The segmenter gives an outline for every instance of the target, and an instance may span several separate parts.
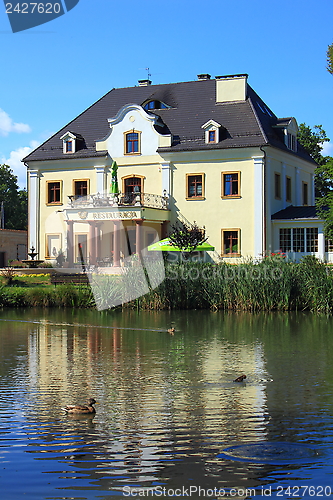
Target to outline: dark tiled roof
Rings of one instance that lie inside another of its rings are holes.
[[[160,148],[159,152],[174,151],[256,147],[270,145],[290,152],[286,147],[283,140],[282,131],[272,127],[277,124],[278,118],[248,85],[248,97],[246,101],[227,103],[216,103],[216,80],[202,80],[169,84],[153,85],[114,89],[109,92],[26,157],[23,161],[31,161],[98,156],[108,153],[95,151],[95,141],[103,139],[109,132],[108,118],[113,118],[124,105],[133,103],[141,105],[150,100],[160,101],[166,104],[171,108],[155,110],[154,114],[160,116],[166,126],[159,131],[172,134],[173,142],[170,148]],[[211,118],[222,125],[224,132],[222,139],[218,144],[205,144],[204,133],[201,126]],[[69,130],[75,130],[75,134],[83,137],[78,151],[70,155],[63,153],[60,137]],[[314,162],[301,147],[297,154],[307,160]]]
[[[316,206],[294,206],[290,205],[290,206],[284,209],[277,212],[271,216],[271,220],[281,220],[286,219],[284,220],[297,219],[308,219],[321,218],[319,215],[318,210]]]

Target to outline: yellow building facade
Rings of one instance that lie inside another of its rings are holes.
[[[198,75],[198,81],[171,84],[151,85],[151,81],[141,81],[138,86],[112,90],[24,159],[28,167],[29,191],[29,245],[36,248],[40,259],[61,261],[66,268],[84,261],[89,265],[120,267],[128,256],[139,252],[146,253],[149,245],[167,236],[172,224],[179,220],[186,220],[205,228],[209,243],[216,249],[208,257],[214,260],[222,259],[234,263],[246,258],[260,259],[267,253],[282,251],[294,257],[309,253],[325,258],[325,248],[322,222],[314,214],[314,173],[316,165],[297,142],[297,124],[294,118],[278,118],[248,84],[248,75],[233,75],[211,79],[210,75]],[[304,217],[304,208],[312,213]]]

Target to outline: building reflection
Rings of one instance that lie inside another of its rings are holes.
[[[215,332],[193,340],[183,332],[172,336],[158,329],[137,331],[114,327],[110,328],[80,324],[56,324],[46,321],[42,321],[33,328],[29,337],[29,382],[31,387],[48,406],[51,402],[59,408],[69,403],[81,402],[92,395],[98,401],[97,414],[92,425],[81,428],[79,447],[82,453],[82,439],[87,447],[85,460],[75,460],[75,467],[89,468],[90,454],[100,457],[96,467],[109,470],[108,475],[125,474],[134,475],[140,481],[149,481],[159,471],[160,475],[186,458],[204,474],[207,458],[216,455],[224,445],[246,439],[263,439],[265,435],[266,387],[260,381],[266,371],[263,347],[260,342],[240,342],[232,337],[226,338]],[[247,382],[238,384],[232,381],[241,373],[248,374]],[[91,448],[91,431],[98,443],[98,452]]]

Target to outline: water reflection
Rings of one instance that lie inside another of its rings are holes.
[[[27,497],[36,498],[123,498],[123,486],[148,487],[162,485],[172,488],[199,485],[203,488],[255,488],[259,498],[263,485],[288,482],[309,481],[313,484],[327,484],[332,460],[329,450],[332,443],[332,370],[330,360],[333,344],[330,333],[332,320],[323,317],[299,314],[273,315],[223,314],[200,311],[161,313],[118,313],[29,311],[18,317],[16,312],[7,311],[1,317],[1,358],[0,415],[2,426],[0,445],[1,479],[9,498]],[[219,456],[223,449],[245,443],[278,441],[306,444],[322,452],[319,458],[311,456],[310,463],[280,467],[268,464],[242,462]],[[94,418],[65,416],[59,408],[70,404],[81,403],[93,396],[98,402]],[[247,379],[240,384],[232,381],[244,372]],[[176,333],[173,337],[166,332],[171,323],[175,325]]]

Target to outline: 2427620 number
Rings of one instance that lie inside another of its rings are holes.
[[[6,3],[6,14],[13,14],[15,13],[20,14],[59,14],[61,10],[61,3],[45,3],[47,4],[41,3],[19,3],[15,4],[11,3]]]

